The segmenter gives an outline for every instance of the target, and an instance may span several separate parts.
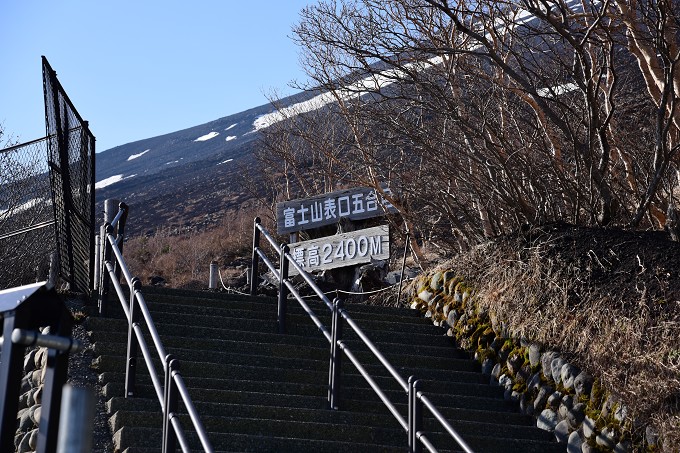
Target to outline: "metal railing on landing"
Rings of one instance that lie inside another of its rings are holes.
[[[104,225],[105,232],[99,298],[99,313],[106,317],[108,299],[109,283],[112,283],[128,322],[128,336],[125,385],[125,397],[129,398],[135,396],[135,383],[138,352],[141,352],[149,373],[163,416],[162,453],[174,452],[178,443],[183,452],[190,452],[190,447],[178,417],[178,396],[182,400],[204,452],[214,452],[213,448],[189,394],[181,374],[179,361],[165,351],[141,290],[141,280],[132,276],[123,258],[122,252],[124,232],[128,209],[126,203],[120,203],[118,212],[113,221]],[[153,362],[152,352],[146,342],[140,320],[140,316],[152,340],[153,346],[163,366],[164,382],[160,381]],[[130,295],[125,294],[120,281],[121,273],[127,283]]]
[[[278,245],[262,225],[259,216],[254,220],[253,249],[250,282],[250,292],[253,296],[257,294],[257,280],[259,260],[263,262],[279,282],[277,318],[279,333],[286,333],[286,315],[288,294],[292,295],[329,342],[331,346],[329,370],[328,393],[329,408],[338,410],[342,355],[348,358],[401,426],[407,432],[409,453],[421,453],[423,446],[433,453],[438,452],[423,430],[424,408],[427,408],[432,416],[452,438],[465,453],[474,452],[419,387],[422,382],[411,376],[406,381],[391,364],[345,310],[341,300],[337,299],[331,302],[310,276],[295,260],[286,244]],[[392,376],[407,395],[408,401],[408,415],[406,420],[393,404],[342,339],[343,321],[348,325]],[[290,264],[332,312],[331,331],[324,325],[300,295],[293,284],[288,280]],[[273,248],[278,251],[280,262],[278,270],[272,263],[260,247],[260,236],[264,236]]]

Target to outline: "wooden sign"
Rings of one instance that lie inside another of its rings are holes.
[[[351,220],[359,220],[382,216],[388,212],[393,213],[398,211],[372,188],[361,187],[352,189],[337,191],[314,197],[277,203],[276,209],[277,213],[277,232],[281,234],[311,229],[337,223],[342,217]],[[389,188],[384,188],[384,193],[391,194]]]
[[[374,260],[383,260],[389,258],[389,229],[387,225],[339,234],[333,236],[290,244],[290,252],[296,261],[305,271],[309,272],[368,263]],[[297,271],[292,264],[289,268],[290,275],[296,275]]]

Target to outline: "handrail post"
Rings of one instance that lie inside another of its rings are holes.
[[[333,300],[332,315],[331,348],[330,356],[329,373],[329,383],[328,398],[330,410],[339,410],[339,392],[341,380],[341,372],[342,362],[341,364],[342,352],[339,343],[342,339],[342,322],[341,311],[343,307],[343,302],[337,298]]]
[[[133,278],[130,297],[130,319],[128,329],[128,335],[125,382],[125,398],[134,396],[136,384],[136,370],[138,351],[138,341],[135,332],[135,328],[138,324],[141,310],[138,305],[136,293],[141,287],[141,281],[137,277]]]
[[[423,406],[422,402],[418,397],[418,392],[420,388],[421,381],[417,380],[414,376],[410,376],[408,380],[408,445],[410,453],[422,453],[422,446],[416,434],[423,430]]]
[[[98,261],[100,269],[99,274],[98,289],[98,293],[102,294],[101,293],[101,286],[104,281],[104,274],[107,272],[104,254],[105,256],[106,242],[106,223],[100,225],[99,231],[100,229],[99,239],[100,243],[99,248],[99,256]]]
[[[285,283],[288,278],[289,270],[289,264],[287,256],[290,250],[286,244],[281,244],[280,263],[280,276],[278,300],[278,312],[277,316],[278,324],[278,333],[282,334],[286,334],[286,318],[288,289]]]
[[[170,353],[166,357],[165,370],[165,383],[164,394],[163,417],[162,453],[174,453],[176,450],[177,438],[170,420],[176,416],[178,404],[178,391],[173,378],[175,374],[179,371],[179,362]]]
[[[99,290],[99,286],[101,279],[101,257],[101,238],[100,234],[96,234],[94,241],[94,267],[93,286],[93,290],[98,294]]]
[[[103,228],[104,254],[102,262],[101,282],[99,290],[99,315],[106,317],[107,313],[108,293],[109,293],[110,277],[106,268],[106,264],[111,261],[112,247],[108,239],[108,235],[113,233],[113,228],[111,224],[107,222]]]
[[[254,221],[253,240],[253,248],[251,264],[250,287],[250,295],[253,296],[257,295],[257,283],[258,267],[259,261],[258,252],[260,244],[260,231],[258,227],[262,220],[258,217],[255,217]]]
[[[411,375],[408,379],[408,412],[407,416],[408,424],[408,449],[409,453],[413,453],[414,449],[413,432],[413,412],[414,408],[413,387],[413,383],[415,380],[415,376]]]
[[[128,206],[125,202],[120,202],[118,206],[120,211],[123,211],[117,223],[116,228],[116,241],[121,254],[123,253],[123,246],[126,222],[129,210]],[[121,267],[121,263],[116,263],[115,270],[116,277],[120,282]]]

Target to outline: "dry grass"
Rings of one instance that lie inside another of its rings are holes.
[[[235,262],[243,261],[251,254],[253,221],[254,215],[249,210],[227,213],[217,228],[200,232],[177,228],[169,228],[159,229],[154,235],[129,238],[125,244],[124,255],[132,272],[147,284],[150,278],[155,276],[164,278],[169,287],[208,287],[210,262],[217,262],[224,276],[237,272],[227,269]]]
[[[484,245],[440,267],[455,270],[476,289],[476,300],[481,308],[507,322],[513,337],[525,337],[558,351],[576,365],[597,377],[610,392],[621,397],[636,423],[630,427],[639,438],[646,424],[652,424],[664,440],[664,445],[673,451],[680,443],[680,301],[665,299],[638,287],[638,300],[630,300],[628,288],[614,288],[595,283],[588,276],[588,271],[574,263],[558,262],[548,251],[552,244],[546,242],[521,249],[497,243]]]

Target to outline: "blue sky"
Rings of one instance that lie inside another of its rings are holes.
[[[166,0],[121,0],[113,2],[96,0],[1,0],[0,5],[0,120],[6,132],[23,142],[44,136],[45,132],[41,66],[41,54],[46,56],[82,117],[90,122],[90,127],[97,139],[97,150],[101,151],[126,143],[190,127],[267,103],[266,95],[274,90],[282,95],[295,93],[287,84],[293,80],[306,80],[298,61],[299,50],[290,38],[292,25],[297,22],[299,10],[315,0],[206,1]]]

